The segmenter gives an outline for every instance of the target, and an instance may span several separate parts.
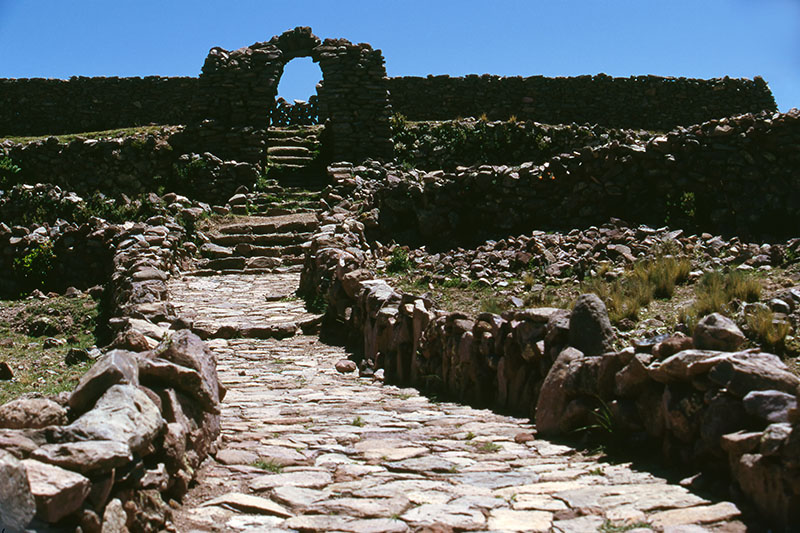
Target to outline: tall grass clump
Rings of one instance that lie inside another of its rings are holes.
[[[646,306],[655,298],[670,298],[674,295],[675,286],[686,281],[691,269],[691,261],[687,258],[678,258],[670,256],[659,256],[654,258],[638,262],[634,267],[632,271],[621,279],[617,279],[611,282],[606,282],[598,278],[594,278],[585,283],[583,289],[597,294],[604,302],[608,310],[610,321],[617,323],[624,319],[636,320],[641,309]]]

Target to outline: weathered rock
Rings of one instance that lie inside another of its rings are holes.
[[[91,408],[95,401],[103,395],[112,385],[123,384],[138,385],[138,367],[136,354],[122,350],[112,350],[98,360],[94,365],[81,379],[69,399],[69,405],[73,412],[82,413]]]
[[[229,448],[218,451],[215,457],[218,462],[227,465],[232,465],[236,464],[243,465],[251,465],[257,461],[259,457],[258,454],[245,450]]]
[[[181,366],[197,371],[203,382],[206,390],[215,403],[219,403],[219,386],[216,369],[216,359],[213,353],[200,338],[189,330],[179,330],[172,335],[169,340],[156,350],[156,356]]]
[[[79,509],[90,492],[91,483],[85,476],[58,467],[27,458],[23,463],[26,469],[31,491],[36,500],[37,516],[47,522],[55,522]]]
[[[651,524],[657,527],[664,528],[689,524],[701,524],[719,522],[732,519],[740,515],[741,513],[736,506],[728,502],[724,502],[713,505],[693,507],[663,511],[655,514],[650,518]]]
[[[5,381],[13,379],[14,375],[12,370],[8,363],[4,361],[0,362],[0,381]]]
[[[7,530],[11,532],[23,531],[32,519],[36,511],[36,502],[31,492],[27,474],[24,464],[8,452],[0,449],[0,493],[0,529]]]
[[[663,359],[682,351],[692,349],[694,346],[692,338],[679,332],[671,335],[665,339],[655,344],[652,348],[652,355],[657,359]]]
[[[132,452],[137,453],[149,445],[157,435],[161,433],[165,427],[165,423],[158,408],[143,391],[131,385],[113,385],[97,402],[95,407],[64,428],[60,436],[61,442],[93,440],[107,440],[116,441],[126,444]]]
[[[570,317],[569,334],[569,342],[571,346],[579,350],[587,357],[599,355],[613,350],[614,335],[605,305],[597,295],[589,293],[578,297]]]
[[[151,384],[172,386],[198,401],[201,406],[207,411],[217,413],[219,412],[219,394],[218,383],[214,380],[204,380],[196,370],[179,365],[163,359],[140,359],[138,363],[140,380],[145,385]],[[209,389],[212,385],[215,389]]]
[[[32,451],[39,447],[39,443],[33,440],[28,432],[22,430],[0,429],[0,448],[10,453],[19,459],[23,459],[28,457]],[[42,444],[44,441],[44,435],[42,435]]]
[[[81,348],[74,348],[74,347],[69,350],[65,356],[64,361],[68,366],[79,364],[90,360],[89,352],[85,349]]]
[[[127,515],[124,509],[123,505],[119,499],[112,499],[107,505],[103,514],[101,533],[128,533],[127,522]]]
[[[570,365],[573,361],[581,359],[584,354],[575,348],[567,348],[561,352],[548,373],[543,384],[537,401],[535,417],[537,429],[541,435],[555,435],[561,432],[561,420],[570,400],[567,396],[564,387]]]
[[[659,363],[654,363],[648,367],[648,373],[651,378],[662,383],[683,382],[705,373],[722,360],[720,352],[691,349],[682,351],[671,356]]]
[[[532,511],[501,509],[496,509],[491,512],[488,521],[488,529],[496,531],[516,531],[539,532],[545,533],[551,531],[553,514],[545,511]]]
[[[20,399],[12,401],[0,406],[0,428],[20,429],[25,428],[41,428],[53,425],[61,425],[67,422],[66,410],[58,404],[50,400],[44,399]]]
[[[789,412],[798,407],[797,396],[778,391],[772,390],[767,391],[753,391],[747,394],[743,399],[744,407],[748,414],[758,417],[770,423],[781,422],[789,422]]]
[[[339,372],[344,374],[354,372],[357,368],[356,363],[349,359],[344,359],[337,361],[335,365],[335,369]]]
[[[141,333],[132,329],[127,329],[117,334],[111,345],[112,348],[137,352],[143,352],[150,349],[150,344],[145,336]]]
[[[332,478],[329,473],[321,471],[302,471],[280,474],[265,475],[257,478],[250,483],[250,488],[255,491],[259,491],[266,490],[281,486],[291,486],[307,488],[322,488],[328,485],[332,482]]]
[[[262,514],[284,517],[289,517],[293,514],[280,505],[270,500],[256,496],[239,493],[229,493],[204,502],[202,506],[224,505],[247,513]]]
[[[747,339],[736,324],[730,319],[718,313],[712,313],[699,321],[696,326],[693,337],[694,345],[699,349],[703,350],[734,351]]]
[[[444,526],[449,528],[467,530],[475,530],[480,529],[486,524],[486,520],[483,514],[479,510],[470,508],[465,506],[461,506],[442,504],[425,504],[407,511],[401,518],[413,526],[419,527],[432,526]]]
[[[127,445],[121,442],[108,440],[93,441],[45,445],[32,452],[31,458],[82,473],[91,472],[95,473],[108,471],[114,468],[125,465],[133,459]]]
[[[722,387],[726,387],[730,393],[742,398],[751,391],[766,390],[776,390],[795,395],[800,385],[800,379],[789,371],[786,365],[776,356],[772,354],[743,351],[720,356],[718,361],[709,372],[708,376],[711,381]],[[707,365],[716,361],[706,361]]]

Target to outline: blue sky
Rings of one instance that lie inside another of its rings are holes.
[[[765,77],[782,111],[800,106],[800,0],[505,0],[483,1],[464,0],[280,1],[91,0],[0,0],[0,77],[33,77],[181,75],[196,76],[210,47],[219,46],[232,50],[262,40],[298,25],[311,26],[318,37],[343,37],[355,42],[368,42],[385,52],[388,76],[440,74],[476,74],[565,76],[604,73],[614,76],[649,74],[695,77]],[[279,89],[286,98],[307,98],[320,75],[315,65],[298,60],[290,64]]]

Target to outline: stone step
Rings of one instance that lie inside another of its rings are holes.
[[[273,268],[249,268],[245,270],[235,269],[224,269],[218,270],[206,268],[200,268],[190,271],[184,272],[183,275],[195,277],[202,277],[224,275],[238,275],[243,273],[255,275],[268,274],[279,274],[298,273],[302,271],[302,263],[292,263],[294,264],[285,265]]]
[[[216,230],[222,234],[265,234],[299,232],[306,232],[314,230],[318,227],[318,221],[315,214],[298,214],[292,215],[269,217],[249,217],[246,221],[220,226]]]
[[[311,149],[321,147],[321,142],[314,136],[293,136],[291,137],[282,137],[268,138],[268,146],[272,147],[285,146],[305,147]]]
[[[303,233],[271,233],[255,235],[253,234],[210,234],[208,235],[212,242],[222,247],[232,247],[241,243],[261,246],[302,244],[310,239],[312,233],[307,232]]]
[[[254,270],[270,270],[282,266],[293,264],[298,264],[297,257],[287,257],[285,262],[283,257],[251,256],[253,257],[231,256],[231,257],[212,259],[205,259],[197,262],[197,268],[220,271],[236,271],[240,272]]]
[[[291,155],[269,155],[269,167],[292,167],[305,168],[314,164],[315,160],[312,156]]]
[[[255,213],[271,216],[276,216],[297,213],[310,213],[315,212],[319,209],[315,207],[296,207],[288,208],[264,206],[255,209]]]
[[[293,127],[270,127],[267,131],[267,138],[306,137],[314,137],[320,134],[324,128],[323,126],[310,126],[300,127],[297,126]]]
[[[270,159],[287,156],[290,157],[303,157],[314,158],[311,150],[303,146],[287,146],[283,144],[279,146],[272,146],[267,149],[267,153]]]
[[[238,256],[247,257],[261,256],[264,257],[281,257],[302,255],[304,252],[304,246],[300,244],[285,246],[261,246],[244,243],[238,243],[233,249],[234,255]]]

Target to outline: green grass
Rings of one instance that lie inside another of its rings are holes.
[[[351,423],[351,425],[358,427],[362,427],[365,425],[365,421],[363,420],[361,416],[356,416]]]
[[[484,453],[494,453],[499,451],[503,448],[494,442],[486,441],[481,443],[477,442],[473,442],[469,443],[475,447],[477,451]]]
[[[628,524],[616,524],[606,519],[601,526],[596,530],[600,533],[621,533],[633,530],[639,528],[652,529],[650,525],[645,522],[639,522]]]
[[[0,360],[8,363],[15,375],[11,381],[0,381],[0,405],[28,393],[51,395],[71,390],[91,365],[91,360],[68,367],[64,362],[64,357],[71,348],[88,348],[95,343],[94,328],[98,310],[96,304],[90,297],[72,298],[59,297],[43,301],[0,301]],[[66,341],[63,345],[48,348],[44,348],[45,336],[37,337],[29,334],[28,329],[35,319],[46,315],[62,331],[51,336]]]
[[[254,467],[271,472],[276,473],[281,473],[284,467],[281,465],[271,460],[257,459],[253,464]]]
[[[103,139],[125,137],[137,135],[156,134],[162,133],[167,126],[159,125],[161,126],[142,126],[126,128],[87,132],[55,135],[27,136],[13,136],[4,138],[16,143],[23,144],[55,137],[59,143],[68,143],[76,139]]]

